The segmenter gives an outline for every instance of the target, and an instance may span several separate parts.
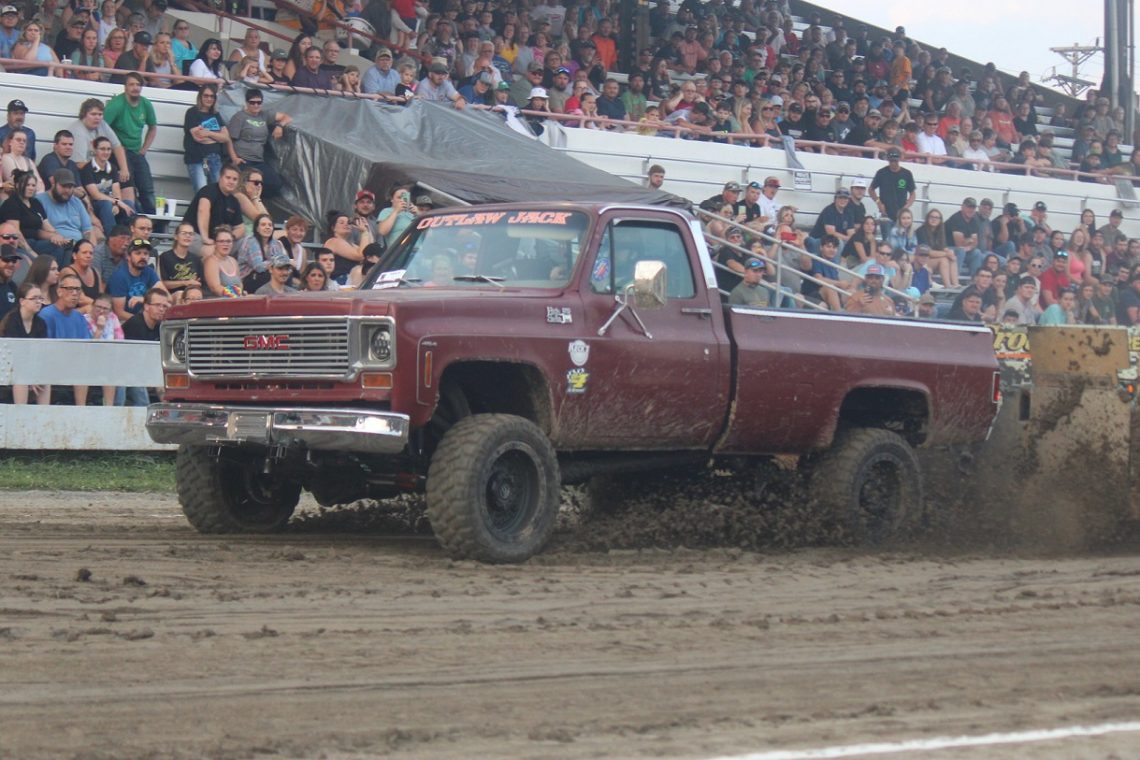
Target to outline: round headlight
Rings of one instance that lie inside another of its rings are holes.
[[[377,329],[372,334],[370,341],[370,350],[373,358],[378,361],[388,361],[391,357],[391,346],[390,335],[386,329]]]
[[[179,330],[172,339],[171,349],[172,357],[180,363],[185,363],[187,355],[186,334],[184,330]]]

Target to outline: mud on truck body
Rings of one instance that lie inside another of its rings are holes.
[[[814,498],[861,537],[874,540],[906,528],[922,508],[922,480],[914,448],[984,440],[999,406],[991,332],[983,327],[724,305],[698,222],[681,210],[631,205],[535,204],[443,210],[417,218],[358,290],[208,301],[176,307],[162,327],[165,399],[149,411],[148,430],[155,441],[178,444],[177,489],[189,522],[206,532],[271,530],[285,525],[305,488],[323,505],[425,490],[428,515],[437,538],[450,555],[498,562],[523,560],[542,549],[554,528],[562,484],[582,483],[594,476],[709,462],[793,455],[809,473]]]

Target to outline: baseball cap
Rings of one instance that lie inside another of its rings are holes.
[[[448,74],[448,68],[446,64],[442,63],[435,62],[430,65],[429,70],[430,73],[443,74]]]
[[[857,176],[851,180],[850,184],[851,188],[862,188],[866,189],[868,186],[868,181],[865,177],[861,176]]]
[[[15,247],[9,244],[0,245],[0,260],[11,262],[12,261],[19,261],[21,257]]]
[[[271,60],[288,60],[288,53],[283,50],[275,49],[277,50],[273,50],[270,56]]]
[[[384,57],[391,58],[393,57],[392,51],[386,47],[380,47],[377,51],[375,58],[380,58]]]
[[[948,132],[955,133],[960,133],[960,126],[956,124],[949,126]]]
[[[274,268],[281,268],[292,267],[292,262],[289,256],[281,253],[277,253],[270,257],[269,261],[269,265]]]
[[[897,148],[891,148],[887,150],[886,156],[889,160],[894,159],[901,159],[901,151]]]
[[[74,174],[70,169],[62,168],[55,171],[52,175],[53,184],[60,186],[75,185],[76,181]]]
[[[1034,210],[1039,211],[1047,211],[1047,205],[1042,201],[1037,201],[1034,205]]]
[[[740,192],[741,188],[740,184],[734,181],[728,181],[724,186],[722,190],[732,192]]]
[[[153,41],[151,35],[145,31],[138,31],[133,37],[133,43],[143,45],[152,45]]]
[[[774,187],[779,188],[781,185],[779,179],[773,176],[768,176],[764,181],[764,187]]]
[[[778,95],[773,95],[768,99],[772,106],[778,107],[782,107],[784,103],[783,98]]]
[[[130,243],[129,250],[148,249],[153,249],[151,241],[147,239],[139,238],[135,238]]]
[[[1010,203],[1006,203],[1003,209],[1004,213],[1008,215],[1016,215],[1020,212],[1016,204],[1012,202],[1008,202]]]
[[[26,113],[28,109],[24,102],[18,99],[14,99],[8,103],[7,111],[21,111]]]
[[[759,269],[766,269],[766,263],[762,259],[752,258],[745,264],[745,268],[754,270]]]
[[[868,111],[866,115],[869,117],[873,116],[877,117],[881,117],[882,115],[881,111],[876,108],[873,108]]]
[[[17,14],[18,16],[19,12],[16,6],[10,5],[4,5],[0,10],[0,15]]]
[[[435,206],[434,202],[430,195],[424,194],[416,197],[414,203],[417,207],[428,206]]]
[[[527,67],[528,72],[541,72],[545,69],[542,63],[538,61],[532,61]]]
[[[362,189],[356,193],[355,197],[355,201],[359,201],[364,198],[369,198],[375,201],[375,194],[371,191],[366,189]]]
[[[510,91],[511,85],[505,81],[500,81],[496,88],[497,90],[502,91]]]
[[[1069,254],[1066,250],[1062,249],[1054,253],[1054,258],[1068,258]]]
[[[743,231],[738,227],[733,227],[728,229],[726,233],[726,237],[733,237],[738,236],[743,237]]]
[[[851,196],[849,189],[845,188],[838,188],[835,193],[835,197],[839,198],[841,197],[846,198],[850,198]]]
[[[532,88],[529,94],[528,98],[537,98],[548,99],[548,94],[545,88],[536,86]]]
[[[554,70],[555,75],[562,74],[569,76],[572,74],[569,69],[563,66],[558,68]]]
[[[1123,218],[1123,212],[1119,209],[1113,209],[1110,213],[1110,217],[1118,217]]]
[[[885,271],[882,266],[875,264],[871,264],[866,268],[864,276],[868,277],[872,276],[885,277]]]

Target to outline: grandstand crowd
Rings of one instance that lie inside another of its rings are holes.
[[[906,165],[936,163],[971,170],[1067,175],[1094,182],[1140,175],[1140,151],[1122,152],[1122,113],[1094,92],[1072,114],[1062,105],[1039,117],[1040,94],[1026,75],[1007,89],[993,68],[951,70],[947,50],[925,50],[901,28],[883,37],[815,17],[797,34],[787,0],[685,0],[676,9],[657,1],[649,12],[649,44],[635,51],[623,48],[616,3],[537,0],[509,2],[378,0],[345,4],[345,14],[366,20],[381,41],[365,51],[373,64],[364,70],[338,64],[343,42],[300,31],[287,49],[273,47],[252,27],[241,40],[191,39],[191,24],[167,14],[167,0],[46,0],[0,7],[0,57],[21,73],[108,81],[124,87],[118,96],[84,101],[72,126],[53,134],[51,152],[37,157],[35,125],[23,100],[11,100],[0,134],[0,335],[154,340],[166,308],[179,300],[352,287],[431,199],[406,186],[356,193],[354,209],[330,212],[315,249],[308,219],[274,217],[266,203],[290,180],[278,174],[271,147],[290,128],[290,115],[265,108],[263,88],[276,85],[379,96],[390,102],[426,101],[518,109],[536,132],[555,117],[568,127],[619,130],[782,149],[786,135],[806,151],[884,157],[887,163],[872,179],[852,181],[815,219],[796,219],[796,209],[777,200],[780,180],[726,185],[700,206],[718,267],[718,284],[732,304],[818,307],[866,314],[905,315],[1007,324],[1140,324],[1140,242],[1123,234],[1119,210],[1102,224],[1087,210],[1076,229],[1053,229],[1042,201],[1027,210],[968,197],[946,220],[936,208],[917,218],[914,177]],[[164,215],[146,156],[159,126],[144,87],[193,87],[198,94],[183,123],[183,160],[196,196],[160,251],[152,217]],[[245,82],[245,107],[226,121],[217,110],[218,87]],[[145,403],[141,389],[105,389],[103,403]],[[50,388],[14,392],[15,401],[50,401]],[[1056,148],[1052,129],[1076,135],[1068,156]],[[647,183],[660,187],[665,168],[650,170]]]

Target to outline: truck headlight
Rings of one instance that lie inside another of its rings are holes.
[[[171,344],[171,354],[173,359],[179,363],[185,364],[187,360],[187,346],[186,331],[183,329],[176,332],[173,337]]]
[[[397,360],[397,348],[395,342],[395,326],[393,321],[388,319],[363,322],[359,334],[359,360],[362,368],[373,369],[387,369],[393,367]]]

